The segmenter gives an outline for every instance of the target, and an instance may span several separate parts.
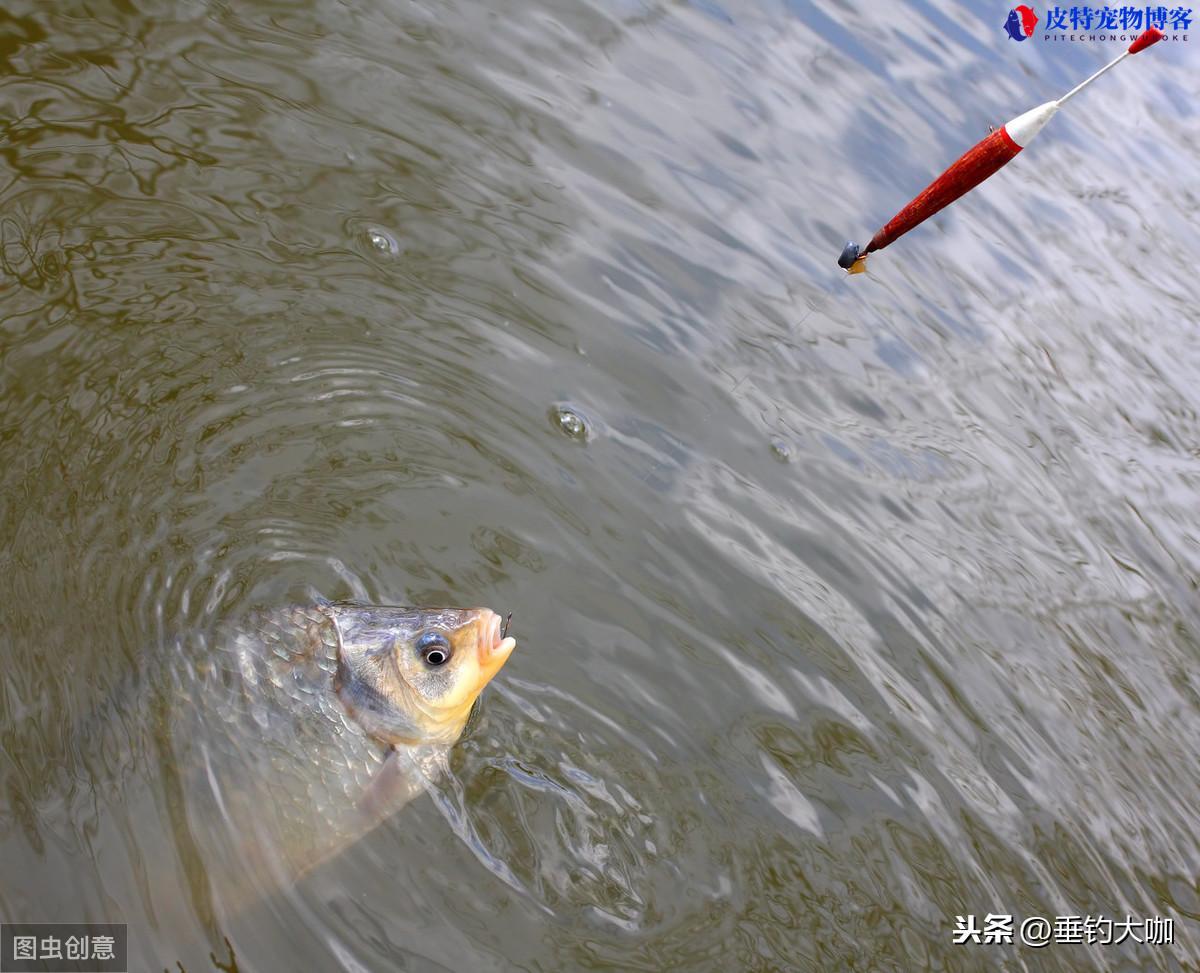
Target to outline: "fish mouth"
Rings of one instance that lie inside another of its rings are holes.
[[[516,639],[506,635],[507,625],[501,615],[489,609],[481,609],[477,648],[480,665],[486,670],[495,670],[499,668],[516,646]]]

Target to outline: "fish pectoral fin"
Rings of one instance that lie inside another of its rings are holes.
[[[860,274],[865,273],[867,269],[866,264],[866,255],[864,254],[859,256],[847,270],[848,274]]]
[[[402,808],[425,789],[426,781],[413,764],[409,756],[393,747],[389,751],[383,763],[357,801],[357,810],[373,826],[381,822]]]
[[[346,807],[344,815],[337,819],[327,847],[297,870],[293,881],[299,882],[312,872],[362,839],[395,814],[426,789],[427,779],[408,752],[391,746],[379,768],[353,804]]]

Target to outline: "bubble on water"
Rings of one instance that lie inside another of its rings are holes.
[[[550,419],[558,429],[568,437],[579,442],[585,442],[589,437],[589,427],[587,422],[579,412],[567,405],[557,405],[550,410]]]
[[[367,226],[365,230],[366,238],[371,248],[376,252],[389,257],[398,255],[401,250],[400,245],[394,236],[386,230],[377,226]]]
[[[784,441],[779,439],[775,439],[770,442],[770,449],[772,454],[775,459],[782,463],[787,463],[791,461],[792,457],[792,448]]]

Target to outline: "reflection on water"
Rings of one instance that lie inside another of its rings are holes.
[[[1086,45],[1012,45],[1003,15],[946,4],[497,4],[312,3],[11,6],[0,15],[0,404],[3,645],[0,841],[3,919],[128,921],[132,968],[355,969],[1183,969],[1200,963],[1196,756],[1198,380],[1191,270],[1200,240],[1191,172],[1196,87],[1184,44],[1162,45],[1099,84],[1002,175],[880,257],[867,278],[847,279],[833,263],[845,239],[865,236],[997,121],[1062,92],[1112,53]],[[220,827],[173,723],[179,697],[227,647],[223,633],[256,610],[319,597],[512,608],[521,645],[433,793],[294,884],[237,897],[201,839]],[[955,915],[1173,917],[1171,945],[952,946]]]

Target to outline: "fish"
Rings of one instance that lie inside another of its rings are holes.
[[[447,755],[476,712],[480,695],[517,646],[500,615],[490,609],[422,608],[340,602],[256,613],[222,635],[195,663],[177,669],[164,699],[159,731],[160,768],[177,854],[190,874],[197,911],[212,914],[213,898],[233,902],[227,891],[236,887],[239,902],[254,888],[256,898],[291,884],[396,813],[446,770]]]

